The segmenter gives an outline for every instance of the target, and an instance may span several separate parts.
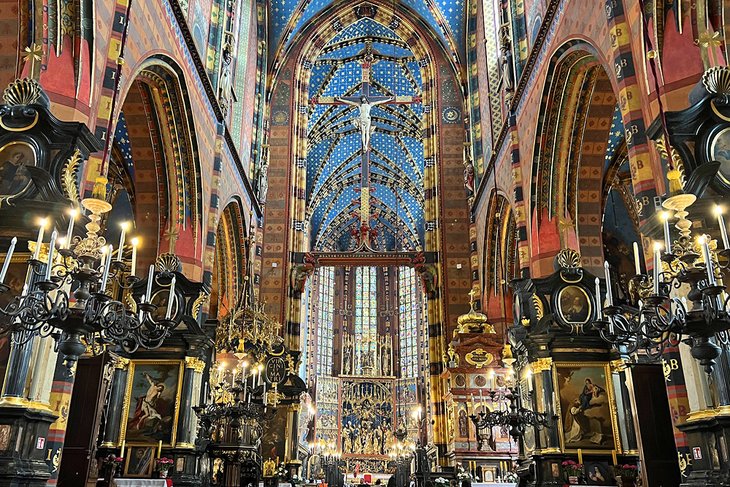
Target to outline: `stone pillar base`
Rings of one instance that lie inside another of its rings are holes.
[[[0,406],[0,487],[45,487],[46,483],[50,476],[50,471],[45,458],[47,437],[50,425],[56,420],[57,416],[49,410],[42,407],[34,408],[33,404],[19,399],[18,404]]]

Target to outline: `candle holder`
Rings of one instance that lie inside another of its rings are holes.
[[[152,282],[148,283],[147,293],[140,297],[136,290],[141,282],[122,258],[124,239],[120,239],[121,246],[115,259],[104,237],[99,235],[101,215],[111,210],[111,205],[102,199],[86,198],[81,203],[90,213],[84,238],[78,236],[63,244],[62,249],[55,249],[57,232],[52,233],[46,262],[39,257],[46,221],[42,222],[33,258],[29,259],[26,285],[20,294],[13,297],[5,307],[0,309],[0,334],[10,334],[13,343],[22,344],[36,336],[53,337],[56,341],[57,350],[64,355],[69,369],[84,352],[100,353],[107,344],[119,345],[130,354],[141,346],[150,349],[158,348],[177,326],[181,320],[169,315],[162,319],[156,317],[157,306],[150,302]],[[164,280],[170,275],[174,279],[174,273],[167,270],[155,273],[152,267],[148,279],[153,281]],[[0,284],[0,293],[10,292],[8,285]],[[6,256],[6,263],[11,258],[14,241]],[[136,243],[133,249],[133,262],[136,251]],[[171,300],[175,289],[170,287]],[[69,223],[69,233],[74,228]]]
[[[654,269],[651,276],[639,272],[630,282],[626,301],[614,303],[610,298],[601,318],[594,323],[602,338],[616,347],[620,352],[628,354],[641,350],[654,360],[660,359],[667,347],[674,347],[683,342],[691,346],[691,354],[710,374],[721,350],[717,343],[730,344],[730,303],[722,277],[730,268],[730,248],[716,249],[710,237],[704,234],[693,240],[691,236],[692,222],[686,218],[686,208],[691,201],[678,195],[664,202],[666,208],[676,210],[678,237],[670,246],[671,251],[661,252],[658,246],[655,250]],[[721,212],[716,211],[724,245],[727,239]],[[670,242],[668,215],[664,214],[664,241]],[[608,297],[612,296],[610,273],[606,262]]]
[[[523,436],[527,427],[534,427],[540,429],[552,425],[553,418],[544,413],[536,412],[519,406],[519,394],[517,388],[509,388],[503,391],[493,391],[490,393],[492,397],[492,403],[496,400],[508,400],[509,404],[506,410],[487,411],[485,407],[482,411],[471,414],[470,418],[476,427],[479,441],[481,435],[481,431],[495,426],[499,426],[507,428],[511,437],[517,442]]]

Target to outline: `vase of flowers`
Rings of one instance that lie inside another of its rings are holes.
[[[619,482],[620,487],[635,487],[638,474],[638,466],[631,464],[625,464],[621,465],[616,465],[614,468],[616,478]]]
[[[291,476],[290,481],[293,487],[296,487],[303,482],[303,479],[297,475],[295,474]]]
[[[439,477],[434,481],[436,486],[439,487],[447,487],[449,486],[449,482],[446,478],[442,477]]]
[[[160,458],[156,459],[156,465],[155,469],[158,473],[158,478],[167,478],[170,468],[172,467],[173,461],[171,458],[165,457]]]
[[[577,485],[583,472],[583,465],[572,460],[566,460],[562,462],[562,467],[568,478],[568,483],[572,485]]]
[[[114,454],[110,454],[102,459],[102,477],[106,480],[110,482],[120,474],[120,468],[125,458],[117,456]]]

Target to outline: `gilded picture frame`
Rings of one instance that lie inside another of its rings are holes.
[[[159,445],[160,440],[165,447],[175,447],[184,369],[184,360],[166,360],[138,359],[130,361],[120,427],[120,441],[126,441],[131,444],[148,445]]]
[[[561,362],[553,364],[553,381],[554,389],[557,393],[554,406],[558,417],[557,424],[561,450],[565,453],[576,453],[579,449],[584,453],[606,454],[614,450],[621,451],[615,400],[610,365],[603,362]]]
[[[34,167],[38,165],[38,153],[35,147],[29,142],[22,140],[13,140],[6,143],[0,147],[0,201],[10,201],[25,194],[33,183],[31,173],[25,168],[30,167]]]
[[[555,298],[555,307],[559,319],[565,324],[577,326],[586,325],[593,317],[593,299],[581,285],[571,284],[560,288]]]
[[[126,449],[126,454],[124,454],[124,476],[132,478],[150,478],[154,469],[155,461],[155,447],[147,445],[129,445]]]

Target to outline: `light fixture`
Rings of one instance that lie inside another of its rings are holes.
[[[509,388],[509,389],[490,392],[492,402],[498,401],[502,402],[506,400],[509,401],[509,405],[503,409],[492,411],[488,411],[484,406],[481,411],[473,413],[470,417],[477,430],[478,436],[482,430],[496,426],[499,426],[508,428],[510,436],[516,441],[523,436],[527,427],[534,427],[541,429],[551,424],[551,417],[546,414],[533,411],[519,406],[518,402],[519,398],[517,388]]]
[[[678,239],[672,242],[669,221],[672,217],[671,211],[661,211],[658,216],[663,225],[664,240],[653,245],[654,268],[651,276],[641,272],[638,246],[634,245],[635,276],[629,282],[627,300],[615,300],[609,264],[605,262],[606,278],[606,305],[600,318],[594,325],[604,339],[612,344],[621,352],[631,354],[641,349],[654,359],[659,359],[667,346],[675,346],[683,341],[691,346],[691,353],[709,374],[721,350],[716,342],[729,345],[728,331],[730,327],[729,300],[722,278],[723,271],[727,271],[730,263],[730,248],[721,207],[716,207],[714,213],[720,228],[722,248],[717,250],[710,236],[701,235],[694,240],[691,235],[692,222],[688,220],[686,208],[694,202],[695,196],[678,193],[663,202],[664,209],[673,211],[677,221],[675,226],[679,231]]]
[[[80,211],[74,208],[68,212],[70,219],[65,237],[60,241],[57,231],[53,230],[47,247],[44,240],[49,222],[47,218],[40,221],[32,257],[28,262],[27,278],[21,294],[13,297],[5,308],[0,308],[0,333],[9,333],[14,343],[24,343],[36,336],[51,336],[56,340],[58,351],[63,354],[69,367],[89,348],[97,353],[104,344],[118,345],[130,353],[141,347],[153,349],[159,347],[181,320],[172,312],[176,302],[175,273],[167,270],[156,274],[154,265],[150,266],[145,294],[134,287],[141,281],[135,274],[137,240],[133,240],[132,269],[123,261],[124,245],[129,223],[123,225],[115,260],[112,246],[100,235],[102,215],[112,210],[112,205],[105,201],[106,178],[99,178],[95,184],[93,197],[83,199],[82,206],[90,213],[84,237],[73,237],[74,222]],[[167,288],[168,305],[163,315],[156,313],[157,307],[152,301],[153,284]],[[0,278],[0,293],[7,293],[11,290],[3,281],[17,241],[14,237],[6,255]],[[168,259],[178,259],[169,254]]]

